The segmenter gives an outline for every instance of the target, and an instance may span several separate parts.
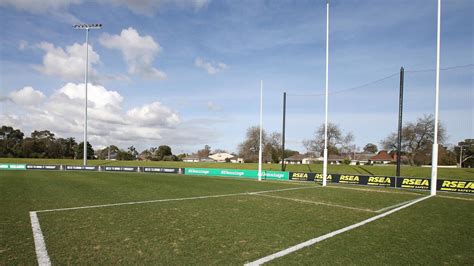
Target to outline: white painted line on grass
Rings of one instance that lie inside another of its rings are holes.
[[[341,208],[354,210],[359,211],[369,212],[374,213],[375,211],[370,209],[366,209],[353,207],[341,205],[330,203],[314,201],[304,200],[300,199],[290,198],[278,196],[261,194],[254,194],[260,196],[261,196],[274,198],[288,200],[298,202],[314,204],[319,205],[323,205],[328,206]]]
[[[244,265],[249,266],[253,266],[260,265],[273,260],[277,258],[282,257],[291,253],[312,245],[337,235],[351,230],[369,223],[379,219],[415,204],[431,197],[433,197],[430,195],[415,200],[407,204],[375,216],[355,224],[346,227],[332,232],[318,237],[296,245],[276,253],[270,255]]]
[[[473,198],[469,198],[459,197],[449,196],[437,195],[437,197],[451,199],[459,200],[470,201],[474,201],[474,199]]]
[[[420,196],[420,193],[404,191],[396,191],[380,190],[375,188],[377,187],[367,188],[361,188],[351,187],[347,187],[341,186],[345,184],[334,184],[330,186],[327,186],[327,188],[338,189],[354,190],[358,191],[375,192],[384,193],[395,194],[399,194],[416,195]]]
[[[38,264],[41,266],[47,266],[51,265],[51,262],[47,251],[46,246],[37,215],[37,212],[32,211],[31,213],[30,211],[30,217],[33,234],[35,247],[37,258]]]
[[[35,211],[36,213],[45,212],[65,211],[70,210],[74,210],[96,208],[100,208],[117,206],[130,205],[142,204],[164,202],[178,201],[193,200],[215,198],[235,196],[248,195],[276,192],[292,190],[296,190],[312,188],[319,188],[315,186],[307,187],[300,187],[281,189],[261,191],[251,192],[245,192],[229,194],[213,195],[201,196],[181,198],[162,199],[154,200],[142,201],[128,202],[108,204],[95,205],[75,207],[63,208],[40,210]]]
[[[375,211],[375,212],[380,213],[382,213],[383,212],[394,208],[397,207],[407,204],[413,201],[418,200],[416,199],[411,199],[413,200],[409,200],[404,202],[399,203],[386,207],[380,209]]]

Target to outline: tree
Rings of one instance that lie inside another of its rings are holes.
[[[51,141],[55,139],[54,136],[56,135],[48,130],[36,131],[38,130],[36,130],[31,133],[31,138],[39,140],[42,139],[46,139]]]
[[[367,143],[363,149],[364,153],[365,152],[377,153],[378,149],[377,145],[376,145],[372,143],[368,143],[368,145]]]
[[[457,146],[454,149],[459,167],[463,167],[474,168],[474,139],[466,139],[463,141],[459,142]],[[461,151],[462,148],[462,153]]]
[[[81,142],[76,148],[76,154],[78,159],[80,159],[84,157],[84,151],[83,153],[84,146],[84,142]],[[91,144],[88,141],[87,143],[87,157],[88,159],[92,159],[94,155],[94,151]]]
[[[238,146],[238,152],[240,157],[244,158],[244,162],[258,162],[260,139],[260,128],[257,126],[253,126],[248,128],[246,133],[246,137],[244,141]],[[262,130],[262,144],[264,148],[267,141],[267,135],[265,131],[266,130]]]
[[[162,145],[158,147],[158,148],[154,154],[154,159],[158,160],[159,161],[163,160],[164,157],[172,155],[172,152],[170,147],[166,145]]]
[[[282,159],[281,144],[281,134],[276,132],[274,132],[270,134],[264,147],[264,152],[265,158],[271,158],[272,163],[277,163]]]
[[[61,147],[62,153],[61,158],[68,158],[72,159],[75,158],[75,151],[77,144],[74,138],[72,137],[64,139],[62,138],[60,138],[56,141],[59,142]]]
[[[223,149],[216,149],[212,151],[213,154],[220,153],[227,153],[229,152]]]
[[[146,149],[140,153],[139,159],[142,160],[152,160],[153,154],[149,149]]]
[[[204,148],[205,149],[198,150],[197,154],[199,158],[204,158],[208,157],[211,153],[211,147],[209,145],[205,145]]]
[[[349,150],[349,149],[354,138],[353,134],[350,132],[344,135],[342,131],[338,125],[329,122],[328,125],[327,137],[328,143],[328,154],[339,154],[341,150]],[[312,152],[316,153],[323,154],[324,148],[325,138],[324,140],[325,132],[325,125],[323,124],[314,132],[314,139],[308,140],[304,140],[303,143],[308,152]]]
[[[18,155],[17,154],[15,150],[15,146],[20,146],[24,136],[24,134],[18,129],[13,129],[13,127],[3,125],[0,129],[0,140],[1,138],[0,147],[0,157],[14,156]]]
[[[102,160],[109,159],[109,154],[111,158],[110,158],[111,160],[113,155],[114,156],[116,160],[117,159],[120,149],[115,145],[109,145],[109,146],[101,150],[98,150],[96,154],[98,158]]]
[[[133,160],[136,160],[138,155],[138,153],[135,147],[133,145],[129,147],[128,148],[128,152],[132,157]]]
[[[431,153],[432,149],[430,148],[433,143],[434,135],[434,119],[433,115],[424,115],[422,118],[418,118],[416,122],[408,122],[402,129],[402,140],[401,151],[406,153],[409,161],[410,165],[418,165],[431,163]],[[385,150],[397,150],[397,133],[393,132],[385,139],[381,143]],[[444,141],[446,134],[445,130],[441,123],[439,123],[438,132],[438,141],[441,145]]]

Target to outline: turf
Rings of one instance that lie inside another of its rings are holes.
[[[374,211],[423,196],[423,192],[416,192],[379,188],[366,188],[335,185],[325,188],[313,183],[267,182],[239,179],[138,173],[24,171],[0,171],[0,217],[2,224],[0,235],[0,265],[35,264],[36,258],[28,211],[125,202],[241,193],[293,188],[300,189],[258,194],[240,194],[226,197],[152,203],[38,213],[47,248],[53,264],[241,264],[254,260],[307,240],[355,223],[376,215]],[[401,264],[436,263],[435,259],[450,264],[472,264],[474,260],[472,246],[473,233],[469,229],[473,219],[474,199],[471,195],[456,195],[457,199],[438,197],[425,201],[368,225],[343,234],[275,261],[282,264],[346,263],[367,264]]]
[[[240,164],[228,163],[201,163],[179,162],[155,161],[118,161],[96,160],[89,160],[87,164],[94,165],[136,166],[174,167],[179,168],[191,167],[200,168],[213,168],[250,169],[254,170],[258,168],[258,165],[253,163]],[[395,176],[396,172],[396,165],[379,165],[363,166],[341,165],[328,165],[328,173],[346,174],[373,175]],[[0,158],[0,163],[47,164],[82,165],[82,160],[56,159],[11,158]],[[474,180],[474,169],[468,168],[438,168],[438,178],[470,180]],[[431,168],[427,167],[401,166],[401,176],[414,177],[431,177]],[[295,164],[291,164],[286,166],[286,171],[318,172],[322,173],[322,164],[299,165]],[[263,170],[281,170],[281,165],[277,164],[263,164]]]

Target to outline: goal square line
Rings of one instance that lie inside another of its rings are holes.
[[[226,194],[189,197],[179,198],[163,199],[143,201],[126,202],[109,204],[105,204],[84,206],[64,208],[49,209],[43,210],[31,211],[29,212],[32,229],[36,255],[37,255],[37,261],[40,266],[48,266],[52,264],[49,256],[39,220],[37,214],[39,213],[56,212],[74,210],[79,210],[97,208],[102,208],[119,206],[144,204],[165,202],[180,201],[204,199],[238,196],[251,195],[283,191],[307,189],[320,188],[317,186],[305,186],[303,187],[297,187],[281,189],[269,190],[250,192],[245,192]]]
[[[33,211],[29,213],[32,221],[32,228],[33,232],[40,232],[40,234],[34,233],[35,246],[37,254],[38,262],[41,265],[51,265],[46,263],[49,258],[43,236],[42,235],[37,213],[48,212],[57,212],[69,210],[89,209],[96,208],[101,208],[117,206],[130,205],[152,203],[164,202],[181,201],[202,199],[211,198],[215,198],[237,196],[243,196],[247,195],[254,196],[269,196],[266,194],[271,194],[277,192],[294,191],[317,188],[323,188],[320,186],[307,186],[303,187],[291,188],[268,190],[251,192],[245,192],[229,194],[214,195],[210,195],[194,197],[177,198],[146,201],[129,202],[112,204],[108,204],[85,206],[69,208],[62,208],[54,209]],[[34,221],[33,217],[36,217],[36,221]]]

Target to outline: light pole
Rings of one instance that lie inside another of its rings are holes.
[[[83,165],[86,166],[87,164],[87,103],[88,99],[87,95],[88,77],[88,40],[89,30],[92,29],[100,29],[102,28],[102,24],[77,24],[73,26],[74,29],[85,30],[86,30],[86,53],[85,74],[85,100],[84,121],[84,137],[83,158]]]

